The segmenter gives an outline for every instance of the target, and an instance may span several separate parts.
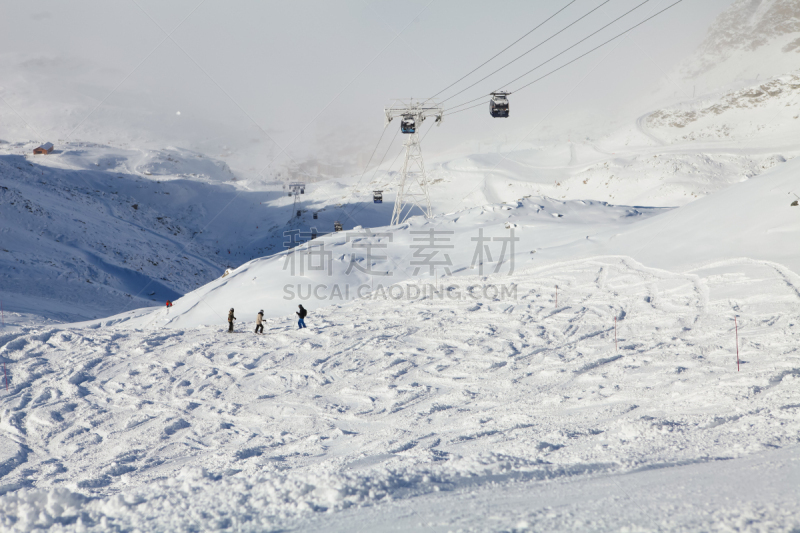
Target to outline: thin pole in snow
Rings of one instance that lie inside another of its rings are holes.
[[[734,317],[735,323],[736,346],[737,360],[737,372],[740,371],[739,349],[738,342],[738,322],[737,317]]]
[[[558,305],[558,285],[556,285],[555,288],[555,306],[557,309]]]
[[[614,319],[614,323],[615,341],[615,348],[618,353],[617,329],[617,318],[615,315]]]

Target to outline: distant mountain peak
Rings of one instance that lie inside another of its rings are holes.
[[[690,61],[685,64],[683,70],[684,77],[695,77],[719,65],[738,52],[754,52],[767,45],[778,42],[782,44],[781,51],[785,53],[800,52],[800,0],[737,0],[726,11],[721,14],[710,27],[706,38]]]

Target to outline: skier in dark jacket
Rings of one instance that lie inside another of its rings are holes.
[[[229,328],[228,332],[234,332],[233,325],[233,321],[237,319],[234,315],[234,308],[231,308],[228,315]]]
[[[306,328],[306,326],[304,322],[304,319],[307,315],[307,310],[301,305],[299,305],[299,311],[295,313],[297,314],[299,318],[298,325],[299,329]]]
[[[262,321],[264,312],[261,309],[257,315],[255,332],[257,335],[260,331],[260,333],[263,334],[263,326]]]

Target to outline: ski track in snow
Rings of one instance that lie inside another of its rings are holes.
[[[9,359],[10,393],[0,401],[0,484],[0,525],[25,530],[42,521],[85,527],[157,530],[223,527],[253,531],[300,527],[317,512],[376,505],[443,490],[459,494],[498,482],[529,482],[624,474],[651,468],[714,462],[797,445],[800,429],[799,276],[774,263],[745,260],[719,262],[683,275],[649,268],[624,257],[597,257],[532,270],[502,278],[517,285],[517,301],[428,299],[402,303],[369,299],[310,312],[307,330],[297,331],[293,321],[266,319],[264,336],[253,336],[251,321],[239,323],[233,336],[218,328],[135,330],[118,326],[81,329],[42,329],[4,340],[0,355]],[[738,314],[741,372],[736,372],[733,316]],[[614,316],[618,321],[619,352],[614,349]],[[713,518],[734,524],[740,514]],[[467,283],[480,287],[486,279],[471,277]],[[559,307],[554,306],[554,286],[559,285]]]

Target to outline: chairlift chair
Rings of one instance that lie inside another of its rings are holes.
[[[492,98],[490,101],[490,113],[493,118],[509,118],[509,102],[507,97],[511,93],[503,92],[491,92]]]
[[[401,121],[401,132],[405,134],[412,134],[416,132],[416,121],[413,115],[404,115]]]
[[[373,202],[376,203],[382,203],[382,191],[374,191],[373,194]]]
[[[335,232],[339,232],[342,231],[342,226],[341,222],[337,221],[335,221],[334,224],[334,228]]]

